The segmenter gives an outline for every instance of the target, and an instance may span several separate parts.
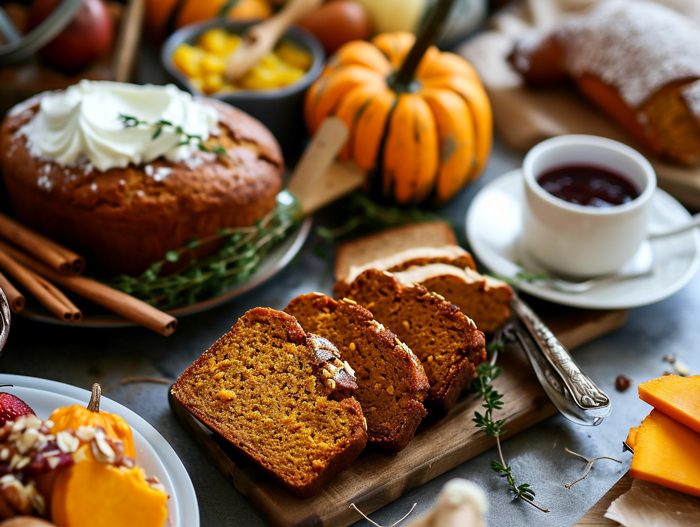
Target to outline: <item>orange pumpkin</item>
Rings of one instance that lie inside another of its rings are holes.
[[[453,53],[441,52],[431,45],[452,2],[448,0],[438,2],[433,16],[419,37],[404,32],[379,34],[371,42],[354,41],[342,46],[331,59],[320,77],[306,93],[305,118],[308,129],[313,134],[327,116],[334,115],[346,123],[350,131],[349,138],[340,155],[341,160],[351,160],[368,173],[368,186],[383,197],[401,204],[419,203],[428,200],[438,203],[448,201],[463,187],[477,178],[486,164],[492,144],[492,115],[489,101],[475,71],[466,61]]]
[[[100,410],[101,387],[96,382],[92,388],[92,393],[90,401],[87,407],[77,405],[57,409],[51,414],[50,419],[54,424],[51,431],[55,433],[69,429],[78,430],[79,426],[96,427],[102,427],[108,437],[122,440],[124,444],[124,455],[135,458],[135,450],[132,432],[130,427],[123,418],[115,414],[111,414]]]
[[[146,26],[150,35],[161,38],[188,24],[213,18],[218,16],[241,20],[264,18],[271,16],[272,8],[268,0],[148,0],[146,10]]]

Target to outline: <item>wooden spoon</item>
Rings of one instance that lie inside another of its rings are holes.
[[[244,75],[268,53],[272,50],[277,42],[294,22],[308,13],[320,7],[323,0],[289,0],[280,12],[247,30],[242,37],[241,43],[234,53],[229,58],[225,75],[228,82],[233,83]]]

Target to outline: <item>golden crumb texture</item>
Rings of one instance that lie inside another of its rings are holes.
[[[267,308],[255,308],[244,314],[235,325],[181,375],[172,388],[172,396],[212,430],[223,437],[290,491],[300,497],[308,497],[317,493],[321,487],[349,465],[365,447],[368,437],[361,405],[352,395],[357,388],[355,378],[341,359],[337,349],[327,339],[306,333],[292,315]]]
[[[374,446],[385,451],[397,452],[405,448],[413,437],[419,424],[427,413],[422,404],[429,389],[429,383],[423,367],[413,352],[394,333],[377,322],[369,311],[351,300],[345,299],[337,301],[317,292],[298,296],[289,303],[285,311],[295,317],[306,331],[322,336],[335,344],[340,352],[342,360],[348,364],[357,379],[358,389],[355,394],[362,407],[368,426],[369,440]]]

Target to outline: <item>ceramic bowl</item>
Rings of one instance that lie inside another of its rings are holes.
[[[321,44],[310,32],[293,25],[282,38],[297,46],[313,56],[313,63],[306,75],[296,82],[285,87],[265,90],[242,90],[208,96],[235,106],[256,118],[266,125],[279,141],[286,157],[294,157],[299,154],[304,138],[302,112],[305,92],[321,73],[325,62],[325,55]],[[190,81],[187,76],[176,68],[172,59],[175,50],[182,43],[194,45],[202,34],[211,29],[222,28],[231,33],[240,34],[258,21],[244,21],[216,19],[185,26],[171,35],[165,43],[161,52],[161,59],[165,68],[178,85],[195,95],[204,96]]]

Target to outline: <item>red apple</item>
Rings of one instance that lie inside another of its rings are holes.
[[[35,415],[35,412],[23,401],[19,398],[11,394],[3,392],[0,392],[0,428],[8,421],[15,421],[19,417],[29,415]]]
[[[74,73],[90,65],[111,47],[114,35],[113,23],[109,12],[103,0],[83,0],[82,4],[78,10],[76,16],[62,32],[40,50],[40,55],[44,61],[65,72]],[[51,14],[61,0],[35,0],[31,3],[28,24],[28,31],[37,26]]]

